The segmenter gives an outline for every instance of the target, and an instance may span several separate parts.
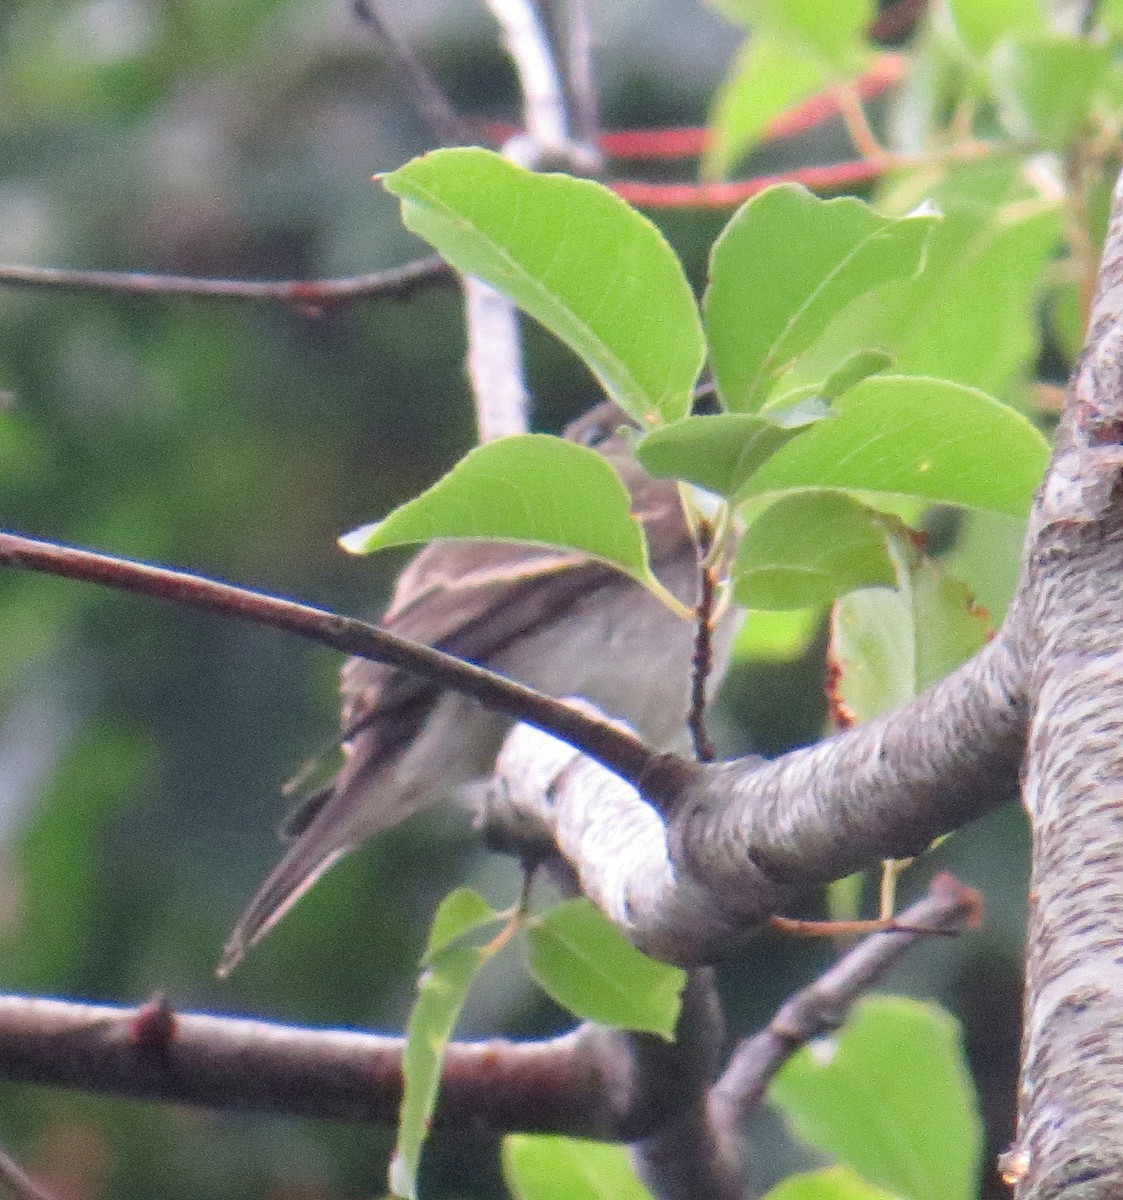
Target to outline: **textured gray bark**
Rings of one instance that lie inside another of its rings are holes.
[[[500,756],[489,818],[529,844],[553,843],[578,874],[581,889],[647,952],[685,966],[711,962],[734,951],[767,918],[783,910],[794,893],[893,857],[917,855],[939,835],[954,830],[1015,795],[1026,721],[1009,629],[945,681],[887,717],[770,762],[755,758],[720,764],[694,764],[667,755],[656,758],[644,777],[644,795],[570,746],[523,725],[514,730]]]
[[[1118,187],[1086,349],[1071,388],[1051,467],[1033,515],[1024,596],[1032,719],[1024,769],[1024,801],[1033,825],[1033,865],[1018,1140],[1006,1162],[1019,1200],[1106,1200],[1123,1194],[1123,432],[1123,186]]]

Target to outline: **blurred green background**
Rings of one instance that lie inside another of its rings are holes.
[[[427,814],[333,870],[228,983],[212,975],[227,930],[278,850],[273,831],[285,805],[279,786],[335,728],[337,657],[281,636],[54,579],[3,574],[0,590],[0,988],[128,1004],[164,988],[175,1005],[303,1022],[402,1028],[426,924],[442,892],[465,880],[506,904],[518,888],[512,865],[481,852],[463,814]],[[0,513],[5,528],[186,568],[362,615],[379,611],[401,558],[347,559],[334,538],[420,490],[467,447],[472,435],[457,290],[447,287],[313,315],[245,302],[141,299],[0,288]],[[8,0],[0,9],[0,261],[274,279],[342,275],[398,264],[422,252],[370,177],[431,145],[381,52],[341,0]],[[390,1131],[148,1106],[28,1087],[0,1086],[0,1141],[71,1198],[374,1195],[382,1185]],[[922,889],[931,870],[949,866],[987,894],[987,925],[969,939],[925,945],[885,986],[938,997],[964,1017],[997,1147],[1008,1137],[1016,1047],[1025,832],[1011,806],[943,847],[908,878],[906,894]],[[700,124],[738,34],[690,0],[621,0],[596,6],[598,58],[608,125]],[[486,11],[464,0],[385,7],[467,116],[516,119],[515,82]],[[729,682],[717,724],[726,752],[780,750],[816,737],[823,721],[821,645],[799,663],[740,666]],[[830,961],[832,946],[763,937],[722,975],[733,1032],[755,1029],[782,997]],[[492,967],[465,1020],[465,1034],[543,1034],[566,1026],[510,956]],[[538,330],[527,332],[538,427],[554,429],[596,398],[583,369]],[[489,1157],[464,1140],[439,1139],[427,1164],[429,1195],[497,1194]],[[659,218],[696,277],[723,214]],[[761,1184],[800,1160],[767,1117],[755,1135]]]

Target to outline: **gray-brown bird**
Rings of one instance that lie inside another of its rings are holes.
[[[608,715],[625,720],[653,747],[667,748],[684,738],[689,701],[694,629],[620,571],[576,553],[522,544],[450,541],[432,542],[411,561],[400,577],[381,625],[391,632],[485,666],[555,697],[585,697]],[[219,972],[226,975],[330,866],[363,841],[489,774],[512,719],[398,668],[351,657],[341,671],[344,764],[332,783],[308,802],[286,829],[294,842],[254,896],[228,939]],[[615,468],[631,492],[632,511],[644,522],[653,566],[663,583],[690,606],[698,589],[697,553],[675,483],[646,476],[617,430],[628,420],[617,406],[605,402],[568,427],[564,436],[598,450]],[[720,678],[734,628],[728,616],[715,631],[715,678]]]

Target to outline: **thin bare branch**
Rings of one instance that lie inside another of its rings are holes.
[[[484,704],[565,739],[625,778],[639,779],[657,755],[633,735],[496,674],[426,646],[413,643],[357,619],[182,572],[0,532],[0,565],[48,573],[174,602],[184,606],[275,628],[344,652],[410,670],[445,687],[474,696]]]
[[[980,895],[945,873],[932,879],[929,895],[900,914],[899,923],[907,929],[878,933],[867,938],[815,981],[785,1002],[763,1031],[739,1044],[709,1098],[711,1116],[725,1138],[736,1145],[740,1127],[757,1109],[772,1078],[787,1059],[811,1039],[841,1027],[854,1001],[898,961],[908,949],[930,934],[958,933],[977,922],[981,906]]]
[[[459,115],[446,94],[412,49],[385,20],[374,0],[353,0],[353,10],[357,18],[374,36],[391,57],[403,82],[413,96],[418,110],[441,146],[474,141],[470,127]]]
[[[434,255],[398,267],[351,277],[301,281],[288,280],[260,281],[201,278],[180,275],[0,265],[0,285],[145,296],[184,297],[241,300],[287,304],[310,312],[372,299],[404,299],[424,288],[451,283],[454,277],[450,267]]]
[[[714,608],[717,583],[716,574],[709,557],[713,542],[713,529],[709,522],[699,519],[697,527],[697,550],[699,562],[699,581],[698,598],[695,609],[695,634],[691,681],[691,699],[687,722],[696,759],[701,762],[712,762],[716,755],[705,726],[708,682],[714,666],[713,637]]]

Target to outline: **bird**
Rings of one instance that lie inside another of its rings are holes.
[[[399,577],[380,627],[484,666],[555,697],[584,697],[611,718],[625,720],[653,748],[685,747],[694,642],[694,627],[620,570],[579,553],[539,545],[445,539],[432,542],[414,557]],[[292,843],[250,901],[230,934],[217,972],[226,976],[333,864],[364,841],[491,774],[498,751],[515,720],[402,669],[354,657],[341,670],[343,764],[333,781],[306,801],[282,829]],[[620,408],[606,400],[564,429],[566,439],[593,448],[614,467],[630,492],[632,512],[644,523],[652,566],[663,584],[692,607],[699,587],[698,549],[675,481],[649,478],[634,456],[622,427],[633,424]],[[714,628],[714,680],[725,669],[734,627],[727,613]]]

